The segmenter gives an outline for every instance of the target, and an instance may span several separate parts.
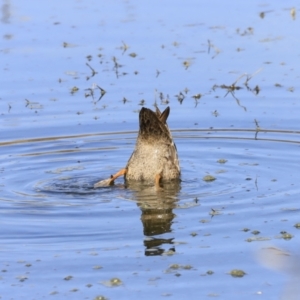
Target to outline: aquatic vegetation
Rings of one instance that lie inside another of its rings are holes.
[[[230,275],[233,277],[240,277],[240,278],[245,276],[247,274],[242,270],[238,269],[234,269],[230,271],[229,274]]]

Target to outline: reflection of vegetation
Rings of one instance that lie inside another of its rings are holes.
[[[91,88],[85,89],[90,92],[86,93],[85,92],[85,97],[87,97],[91,96],[93,99],[94,101],[94,93],[95,89],[98,89],[100,92],[100,96],[96,102],[99,102],[106,93],[106,91],[98,85],[93,84]]]
[[[249,82],[255,75],[259,73],[262,69],[260,69],[255,72],[255,73],[251,75],[245,74],[241,75],[235,82],[230,85],[224,85],[226,84],[218,85],[214,85],[211,90],[215,90],[217,88],[225,89],[228,91],[227,92],[224,97],[225,97],[230,93],[236,101],[238,105],[244,109],[246,112],[247,110],[247,108],[245,106],[241,105],[240,100],[236,97],[235,92],[241,89],[243,89],[243,87],[237,85],[238,81],[242,78],[246,76],[246,79],[244,83],[243,83],[247,90],[252,92],[256,95],[258,95],[260,91],[260,89],[258,85],[257,85],[253,88],[252,89],[249,85]]]
[[[26,103],[25,107],[28,107],[30,109],[43,109],[43,105],[38,102],[34,102],[27,99],[25,99]],[[9,104],[9,109],[10,111],[11,107]]]
[[[248,27],[248,28],[241,32],[239,28],[236,30],[237,34],[242,35],[240,36],[253,35],[254,33],[254,29],[252,27]]]
[[[92,73],[93,74],[89,77],[90,76],[87,76],[87,80],[91,79],[89,78],[94,76],[99,72],[97,72],[87,63],[85,64],[91,69]]]
[[[261,130],[258,122],[255,118],[254,120],[254,124],[255,122],[256,128],[255,139],[257,139],[258,132]]]
[[[212,56],[212,60],[213,59],[222,51],[220,49],[215,46],[215,45],[210,42],[210,40],[208,40],[208,54],[210,54],[210,50],[213,49],[215,51],[215,55]]]
[[[264,19],[264,17],[265,17],[267,13],[273,12],[273,10],[269,10],[269,11],[260,12],[259,14],[260,18]]]
[[[129,47],[126,43],[122,41],[123,46],[120,47],[121,51],[122,49],[123,51],[122,55],[123,54],[129,49]]]
[[[119,78],[119,68],[123,67],[122,66],[122,65],[118,63],[117,59],[114,55],[112,58],[114,65],[113,69],[115,72],[117,78]]]
[[[192,97],[194,101],[195,107],[197,107],[201,99],[207,94],[218,89],[222,89],[226,90],[225,97],[229,94],[235,99],[236,103],[246,111],[248,110],[242,103],[237,95],[240,89],[245,89],[257,96],[260,92],[260,88],[258,85],[254,86],[249,85],[250,81],[255,75],[261,71],[261,69],[251,75],[247,74],[241,75],[236,81],[231,84],[214,84],[211,90],[207,93],[196,91],[198,93],[194,93],[188,98]],[[86,88],[85,98],[91,96],[95,100],[95,89],[99,89],[100,93],[99,99],[92,102],[95,104],[102,99],[106,92],[105,90],[98,85],[94,83],[91,88]],[[117,79],[118,79],[123,75],[127,75],[127,72],[120,72],[120,68],[124,66],[119,61],[120,58],[116,55],[110,56],[113,63],[112,71],[114,72]],[[158,92],[155,88],[155,104],[158,99],[162,105],[172,104],[172,96],[170,99],[169,95],[162,91]],[[211,55],[213,60],[221,51],[209,38],[207,42],[207,53]],[[97,77],[99,72],[88,63],[93,59],[92,55],[87,55],[86,58],[89,61],[85,63],[92,72],[85,78],[88,80],[93,77]],[[175,96],[180,104],[183,104],[184,100],[186,100],[190,89],[186,88],[178,92]],[[236,31],[240,36],[253,35],[254,31],[253,27],[248,27],[242,30],[238,28]],[[187,70],[194,62],[194,57],[181,60],[183,65]],[[118,50],[122,50],[123,55],[130,47],[122,40],[122,45],[117,47]],[[100,65],[110,65],[109,61],[105,61],[105,55],[101,53],[97,56],[101,58]],[[159,64],[156,69],[155,77],[159,77],[162,72]],[[141,106],[144,106],[148,99],[143,99],[136,103]],[[134,58],[138,56],[136,52],[130,52],[127,56]],[[123,95],[121,98],[124,104],[128,103],[127,96]],[[177,41],[172,44],[177,48],[181,47],[183,45]],[[212,113],[213,116],[218,117],[219,113],[216,109]],[[246,80],[242,84],[238,84],[243,77]],[[139,71],[135,70],[132,74],[139,75]],[[73,94],[78,91],[72,89],[71,93]],[[198,51],[195,53],[205,53],[206,51]],[[69,47],[69,44],[65,43],[64,47]],[[103,71],[109,71],[107,68]],[[122,59],[126,59],[125,55]],[[133,60],[130,61],[130,65],[133,61]],[[103,50],[101,47],[99,50]],[[165,46],[162,47],[164,50]]]

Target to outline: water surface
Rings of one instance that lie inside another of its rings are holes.
[[[101,296],[110,299],[192,298],[253,299],[297,299],[298,258],[299,240],[299,189],[298,185],[299,171],[299,72],[297,68],[299,36],[298,8],[290,1],[283,3],[254,1],[241,4],[216,1],[171,1],[144,3],[133,1],[54,1],[43,3],[2,0],[1,23],[3,74],[1,78],[0,114],[0,164],[1,254],[0,299],[66,299],[96,299]],[[182,171],[182,183],[166,185],[160,194],[150,187],[124,187],[121,177],[113,187],[94,190],[93,184],[124,167],[134,148],[138,127],[138,112],[143,105],[152,109],[155,102],[162,110],[169,104],[171,112],[168,122],[177,145]],[[247,274],[240,278],[229,275],[235,268]],[[202,180],[208,174],[217,179],[210,182]],[[283,264],[273,264],[272,255]],[[268,255],[257,255],[265,250]],[[296,266],[291,272],[289,264]]]

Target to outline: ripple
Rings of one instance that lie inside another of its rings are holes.
[[[290,178],[290,170],[298,156],[300,131],[274,130],[214,129],[204,130],[178,129],[172,132],[177,145],[182,169],[182,187],[181,198],[193,198],[227,194],[242,188],[237,182],[248,179],[257,189],[263,177],[267,177],[272,165],[272,180],[277,181],[277,188],[279,189],[280,180]],[[10,154],[1,154],[1,160],[2,186],[5,186],[5,197],[16,191],[23,196],[29,192],[30,196],[34,190],[38,193],[55,193],[94,194],[95,192],[92,188],[93,183],[100,179],[105,178],[125,165],[133,149],[137,132],[120,132],[41,138],[26,140],[17,140],[0,143],[0,147]],[[206,174],[210,174],[217,178],[216,183],[205,183],[202,179]],[[221,158],[226,160],[225,164],[217,163]],[[284,155],[289,152],[289,156]],[[276,173],[276,169],[281,171]],[[58,177],[54,175],[62,175]]]
[[[81,195],[95,193],[95,190],[93,186],[96,181],[97,183],[97,177],[93,177],[89,176],[85,177],[72,176],[60,177],[44,181],[39,181],[35,186],[35,192],[60,193],[72,194],[75,196],[76,194]]]
[[[291,238],[288,244],[293,246],[298,229],[294,227],[298,220],[299,171],[296,163],[299,159],[299,131],[223,129],[195,130],[182,129],[173,131],[182,169],[182,182],[165,184],[164,190],[158,193],[153,187],[134,186],[124,187],[123,180],[118,178],[114,187],[93,190],[93,183],[109,176],[125,165],[133,150],[137,132],[127,132],[92,134],[10,141],[0,144],[1,184],[0,208],[3,213],[1,226],[7,254],[11,266],[17,264],[15,256],[23,257],[41,271],[55,268],[62,279],[68,276],[63,266],[76,264],[81,276],[90,275],[93,266],[101,264],[107,276],[111,261],[120,266],[133,266],[141,256],[162,256],[162,263],[187,265],[186,257],[195,266],[193,270],[180,272],[196,272],[200,252],[202,259],[199,269],[205,268],[219,274],[223,274],[240,266],[247,273],[258,266],[252,262],[250,244],[288,242],[281,238],[286,231]],[[209,182],[202,179],[208,174],[217,179]],[[151,269],[154,265],[143,261],[144,267]]]

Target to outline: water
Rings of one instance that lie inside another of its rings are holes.
[[[0,299],[66,299],[96,299],[101,296],[110,299],[150,299],[163,297],[200,299],[210,297],[255,299],[297,299],[298,258],[299,240],[299,208],[298,194],[300,130],[298,123],[299,109],[299,70],[294,68],[300,56],[297,51],[299,20],[293,17],[293,3],[262,3],[258,1],[240,4],[195,1],[146,4],[134,1],[95,2],[91,1],[69,1],[38,4],[32,1],[2,1],[1,54],[4,62],[0,106],[0,166],[1,254]],[[143,106],[152,108],[155,101],[162,109],[169,104],[171,111],[168,122],[178,149],[182,171],[181,184],[166,184],[160,193],[149,187],[125,187],[121,177],[114,186],[95,190],[93,184],[124,167],[134,148],[138,127],[138,111]],[[247,272],[243,278],[235,278],[229,274],[234,268]],[[217,179],[210,182],[202,180],[208,174]],[[121,284],[113,286],[113,278],[121,279]]]
[[[5,286],[9,285],[14,297],[31,292],[37,299],[54,293],[57,297],[92,298],[99,294],[109,297],[146,297],[147,292],[152,295],[171,294],[178,298],[184,295],[187,288],[193,296],[200,288],[202,297],[212,294],[226,297],[245,296],[250,298],[259,293],[274,295],[274,290],[278,292],[282,279],[261,267],[254,256],[259,248],[274,244],[297,251],[298,230],[294,226],[299,220],[298,188],[297,183],[298,169],[294,167],[299,155],[299,140],[294,137],[291,143],[287,133],[273,132],[260,132],[255,140],[255,132],[239,131],[199,131],[173,131],[181,159],[182,169],[182,183],[178,186],[166,186],[163,192],[157,193],[153,187],[140,190],[125,189],[120,178],[114,187],[94,190],[92,184],[123,166],[133,147],[135,134],[129,133],[82,137],[82,147],[75,146],[78,138],[53,138],[52,142],[40,140],[23,145],[15,144],[1,147],[11,153],[1,157],[2,174],[1,209],[3,216],[1,222],[4,260],[2,268],[3,273],[1,283]],[[122,287],[109,288],[101,284],[114,277],[120,278],[123,282]],[[244,279],[232,278],[228,273],[233,269],[242,269],[248,274]],[[191,269],[169,269],[171,264],[190,265]],[[212,183],[201,180],[207,173],[217,178]],[[292,234],[293,238],[289,241],[282,238],[282,230]],[[104,139],[108,149],[95,148],[96,141],[100,146]],[[218,163],[219,159],[226,159],[227,163]],[[255,230],[260,231],[258,235],[251,234]],[[251,238],[263,239],[250,242]],[[210,269],[214,275],[206,274]],[[64,280],[68,276],[72,276],[71,280]],[[115,146],[117,137],[119,147]]]

